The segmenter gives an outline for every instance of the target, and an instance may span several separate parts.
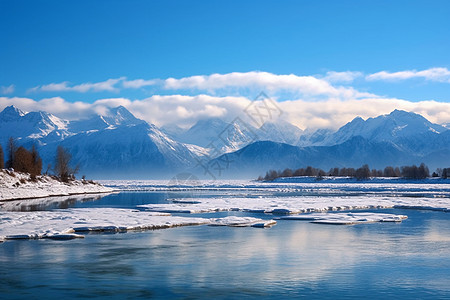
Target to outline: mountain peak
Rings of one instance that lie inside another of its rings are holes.
[[[4,121],[9,121],[17,119],[25,115],[25,113],[21,110],[13,105],[9,105],[11,106],[7,106],[0,114],[0,119]]]
[[[123,106],[119,106],[114,108],[110,108],[108,112],[105,116],[103,116],[105,121],[110,125],[135,125],[140,124],[146,122],[142,120],[137,118],[128,110]]]
[[[423,118],[422,116],[413,112],[408,112],[403,110],[395,109],[395,110],[391,112],[388,116],[395,117],[419,117]]]

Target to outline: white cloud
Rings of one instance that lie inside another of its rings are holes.
[[[341,82],[344,83],[348,83],[353,82],[356,78],[364,76],[362,72],[352,71],[338,72],[334,71],[330,71],[326,73],[326,74],[322,79],[328,82],[333,83],[337,83]]]
[[[0,86],[0,94],[6,95],[7,94],[12,94],[15,90],[15,85],[12,84],[8,86]]]
[[[135,79],[137,80],[126,81],[128,80],[123,81],[122,84],[124,88],[129,88],[136,89],[147,86],[152,86],[157,84],[161,81],[154,79],[149,80],[139,79]]]
[[[0,97],[0,110],[9,105],[13,104],[25,111],[31,111],[44,110],[63,118],[72,119],[85,118],[94,113],[106,114],[107,108],[122,105],[128,109],[137,117],[160,126],[168,124],[175,124],[185,127],[191,125],[202,118],[217,117],[230,121],[237,117],[246,118],[244,110],[252,101],[243,97],[217,97],[206,95],[189,96],[181,95],[155,95],[141,100],[133,100],[122,98],[99,99],[93,103],[75,102],[68,102],[59,97],[49,98],[38,101],[29,98],[7,97]],[[441,124],[450,122],[450,103],[431,101],[412,102],[399,99],[375,98],[343,100],[338,98],[333,98],[317,102],[306,101],[301,99],[281,102],[277,103],[283,112],[282,117],[303,129],[308,128],[329,128],[336,129],[358,116],[367,118],[389,113],[395,109],[399,109],[418,113],[435,123]]]
[[[300,76],[292,74],[286,75],[281,75],[265,72],[258,72],[254,71],[245,73],[235,72],[224,74],[203,75],[180,78],[181,79],[169,78],[164,81],[164,88],[173,90],[186,89],[193,89],[207,91],[212,91],[229,88],[254,88],[267,91],[272,93],[285,91],[310,96],[325,96],[342,97],[346,98],[351,97],[375,96],[367,93],[361,93],[350,87],[335,87],[325,80],[311,76]],[[340,77],[342,82],[345,74],[335,74],[335,78]],[[347,81],[350,76],[356,76],[356,71],[354,75],[349,72],[345,75]]]
[[[114,79],[109,79],[105,81],[94,83],[84,83],[77,85],[71,85],[67,81],[59,83],[52,83],[31,88],[28,92],[40,92],[38,91],[47,92],[63,92],[70,91],[84,93],[93,91],[94,92],[108,91],[113,92],[117,92],[120,90],[116,86],[118,82],[125,80],[125,77]]]
[[[261,91],[266,91],[275,96],[281,95],[285,98],[296,98],[300,96],[306,96],[313,100],[329,97],[337,97],[345,99],[351,98],[376,97],[372,94],[360,92],[351,87],[335,86],[330,82],[348,82],[361,75],[359,72],[328,72],[324,78],[319,78],[312,76],[300,76],[293,74],[285,75],[281,75],[265,72],[254,71],[252,72],[235,72],[224,74],[201,75],[186,77],[178,79],[173,78],[163,79],[151,79],[147,80],[143,79],[128,80],[124,77],[113,79],[109,79],[105,81],[96,83],[85,83],[77,85],[72,85],[68,82],[54,83],[38,86],[29,90],[29,92],[36,92],[40,91],[51,92],[58,92],[71,91],[83,93],[93,91],[109,91],[116,92],[120,89],[118,83],[121,82],[120,88],[131,89],[137,89],[148,86],[154,86],[157,88],[168,90],[192,90],[205,92],[214,95],[253,95],[257,94]]]
[[[450,71],[446,68],[432,68],[420,71],[414,70],[409,70],[396,72],[392,72],[383,71],[372,74],[366,76],[366,80],[370,81],[381,80],[393,81],[404,80],[415,78],[421,78],[432,81],[441,82],[446,82],[450,83]]]

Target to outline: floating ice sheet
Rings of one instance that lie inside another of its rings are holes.
[[[400,222],[403,220],[409,218],[405,215],[400,215],[380,213],[369,213],[363,212],[365,213],[316,213],[299,215],[295,215],[285,216],[279,217],[280,220],[296,220],[311,221],[311,223],[327,224],[340,225],[350,225],[366,223],[385,222]]]
[[[188,202],[173,202],[165,204],[149,204],[139,206],[149,211],[176,213],[203,213],[225,211],[239,211],[278,214],[293,214],[317,212],[353,210],[384,208],[403,208],[430,209],[444,211],[450,211],[450,198],[445,197],[439,198],[390,197],[362,196],[344,196],[332,197],[328,196],[316,197],[310,196],[306,197],[302,196],[294,197],[275,197],[271,195],[259,198],[239,197],[221,197],[199,198],[190,198]]]
[[[268,227],[272,226],[276,224],[276,220],[263,220],[258,218],[248,217],[243,217],[229,216],[229,217],[210,219],[211,221],[212,222],[208,225],[215,226],[221,226],[244,227]]]
[[[234,226],[238,224],[242,226],[265,227],[275,224],[276,222],[272,220],[267,221],[255,218],[235,217],[212,219],[204,218],[182,217],[173,216],[167,213],[141,211],[129,209],[107,208],[74,208],[49,211],[15,212],[0,212],[0,240],[11,239],[36,239],[40,238],[67,239],[84,237],[78,233],[95,232],[123,232],[133,230],[148,230],[168,228],[172,227],[209,224],[217,225]]]
[[[381,178],[364,181],[358,181],[354,179],[346,178],[327,177],[323,180],[317,180],[314,178],[283,178],[276,182],[265,182],[245,180],[223,180],[209,181],[205,180],[199,181],[196,185],[184,184],[180,182],[176,185],[172,185],[170,181],[158,180],[152,180],[130,181],[123,180],[109,181],[102,181],[103,184],[122,190],[129,191],[161,191],[174,192],[181,191],[198,192],[211,191],[232,192],[235,196],[240,192],[254,195],[260,193],[293,193],[305,195],[312,195],[314,194],[323,196],[328,195],[369,194],[380,196],[386,195],[407,196],[416,197],[420,196],[427,197],[450,197],[450,179],[407,180],[396,178]]]

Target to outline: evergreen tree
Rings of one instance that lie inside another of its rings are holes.
[[[14,168],[15,160],[15,153],[17,149],[17,145],[15,139],[12,137],[10,137],[8,141],[7,147],[8,153],[8,159],[6,163],[6,168]]]

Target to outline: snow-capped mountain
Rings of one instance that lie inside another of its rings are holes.
[[[210,118],[208,119],[200,120],[184,133],[180,135],[178,139],[183,143],[196,145],[208,149],[211,155],[216,156],[220,154],[238,150],[252,142],[256,141],[258,137],[257,133],[257,129],[250,125],[237,119],[230,123],[224,121],[218,118]]]
[[[132,178],[173,173],[177,170],[193,166],[205,152],[199,147],[183,144],[173,140],[155,126],[137,118],[123,107],[112,108],[103,115],[97,115],[85,120],[69,121],[58,118],[45,112],[35,112],[25,113],[10,105],[0,113],[0,122],[1,142],[4,148],[9,137],[14,137],[19,145],[29,146],[33,143],[37,144],[44,162],[44,169],[47,164],[52,164],[57,146],[62,145],[70,150],[74,161],[81,165],[80,173],[92,176],[114,178]]]
[[[443,126],[431,123],[420,115],[396,110],[389,114],[365,120],[356,118],[336,131],[322,130],[303,132],[295,126],[283,121],[265,124],[259,128],[255,128],[238,119],[230,123],[214,118],[199,121],[189,129],[174,128],[169,134],[155,126],[137,118],[123,107],[113,108],[101,115],[96,115],[84,120],[70,121],[64,120],[46,112],[32,112],[26,113],[10,105],[0,113],[0,141],[5,150],[7,139],[11,136],[17,139],[17,144],[29,147],[33,143],[37,144],[44,161],[44,168],[49,163],[53,163],[56,147],[61,144],[69,149],[74,159],[81,167],[80,173],[99,178],[144,178],[170,176],[182,171],[195,170],[204,175],[205,169],[199,170],[199,161],[203,167],[207,161],[227,177],[234,177],[238,174],[256,177],[268,169],[297,168],[309,165],[326,169],[333,167],[357,167],[367,163],[373,168],[382,168],[388,165],[418,164],[423,162],[429,165],[430,169],[450,166],[450,130]],[[224,161],[228,165],[220,169]]]
[[[327,137],[334,133],[335,131],[328,129],[322,129],[314,130],[306,129],[303,133],[299,138],[296,143],[297,146],[304,146],[321,145]]]
[[[115,174],[110,177],[123,178],[128,178],[172,174],[178,170],[194,165],[196,161],[196,155],[185,145],[171,139],[159,130],[156,126],[143,122],[144,123],[133,125],[124,125],[111,127],[101,130],[83,132],[72,136],[64,140],[61,144],[72,152],[73,157],[82,167],[82,171],[89,172],[90,176],[103,177],[105,173]]]
[[[448,129],[438,124],[432,123],[419,114],[399,110],[395,110],[387,115],[383,115],[365,120],[359,117],[356,118],[342,127],[337,131],[333,133],[327,132],[322,140],[314,141],[309,145],[314,146],[327,146],[340,144],[356,136],[360,136],[374,142],[392,142],[409,148],[408,141],[413,140],[417,140],[418,135],[423,139],[431,139]]]
[[[395,110],[390,114],[368,119],[356,118],[336,131],[320,130],[313,132],[305,132],[299,139],[298,144],[303,147],[292,147],[271,141],[253,143],[238,151],[226,154],[214,160],[211,164],[219,164],[223,162],[229,162],[222,172],[226,174],[246,174],[252,171],[254,176],[258,175],[256,170],[262,171],[271,168],[276,169],[305,167],[309,165],[327,170],[332,167],[358,167],[366,163],[375,168],[383,168],[388,165],[401,166],[399,165],[427,163],[432,170],[438,167],[450,166],[450,130],[440,125],[434,124],[418,114]]]
[[[247,145],[253,142],[267,140],[290,144],[295,144],[303,131],[299,128],[283,120],[278,120],[274,122],[266,122],[260,128],[256,128],[248,123],[238,118],[229,123],[217,118],[210,118],[199,121],[186,131],[178,134],[172,130],[172,136],[178,136],[178,140],[185,143],[200,146],[207,149],[212,153],[222,154],[238,150]]]
[[[99,130],[121,126],[129,126],[142,124],[147,122],[137,118],[132,114],[123,106],[118,107],[112,108],[104,115],[94,115],[88,119],[72,121],[69,126],[69,130],[77,133],[95,130]]]
[[[26,113],[13,106],[7,106],[0,114],[0,144],[5,145],[9,137],[15,137],[19,140],[21,144],[27,145],[33,142],[38,142],[38,144],[43,145],[54,142],[60,141],[71,134],[68,130],[68,126],[69,122],[43,111]]]
[[[296,144],[299,138],[303,132],[300,128],[290,123],[283,120],[277,120],[273,122],[266,122],[259,128],[258,133],[258,140],[265,140],[272,141],[294,145]]]

